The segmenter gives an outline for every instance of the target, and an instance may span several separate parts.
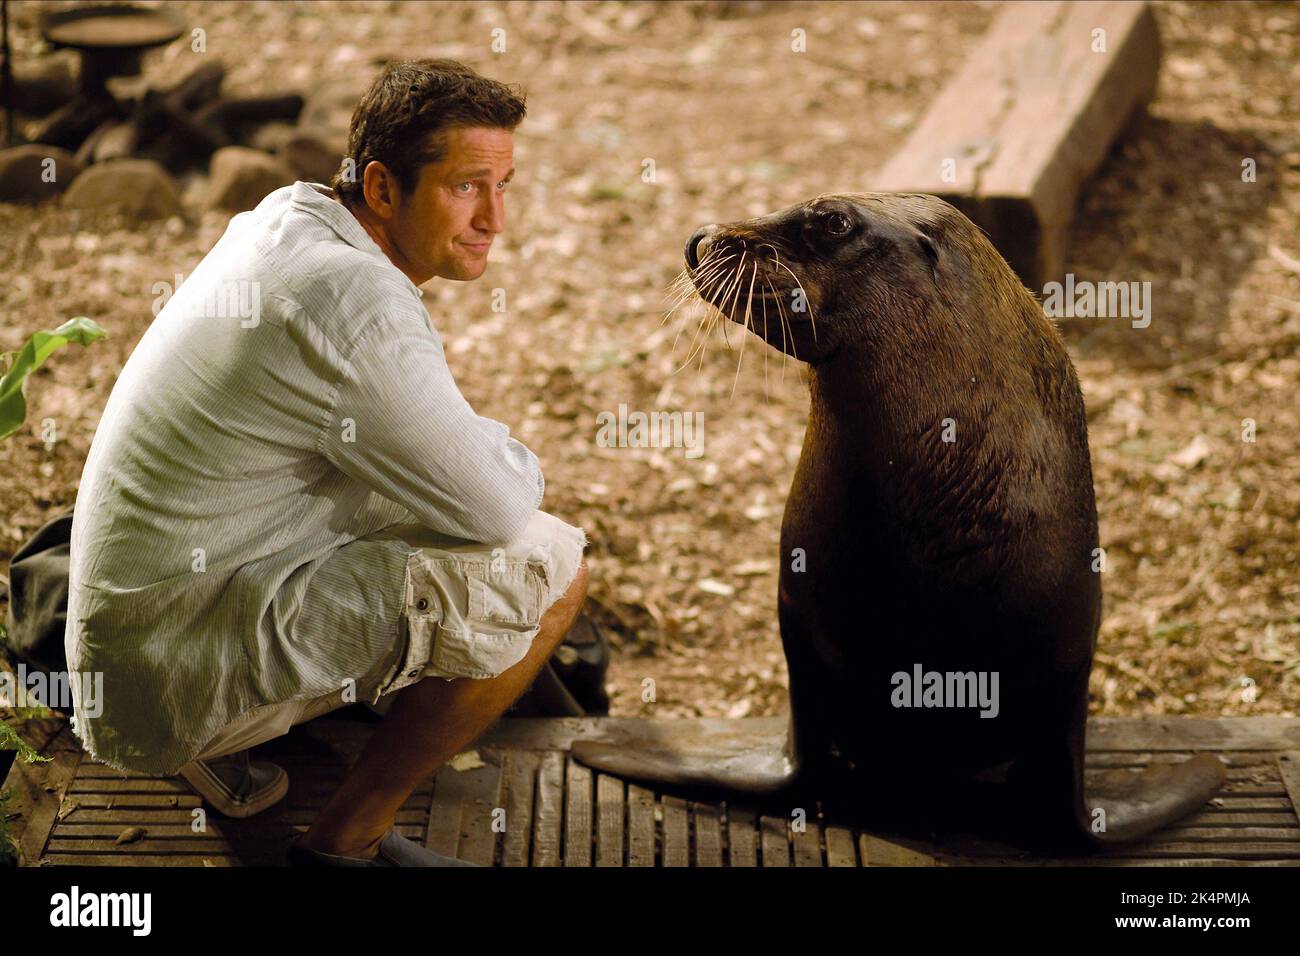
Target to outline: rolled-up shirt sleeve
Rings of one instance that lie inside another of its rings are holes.
[[[318,450],[338,469],[408,509],[423,524],[441,532],[483,543],[505,543],[517,537],[540,506],[545,486],[537,456],[511,435],[506,424],[476,414],[459,390],[447,366],[439,339],[426,322],[409,315],[372,321],[344,365],[332,408],[332,416],[321,432]]]

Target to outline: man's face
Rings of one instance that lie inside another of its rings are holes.
[[[484,272],[492,239],[504,229],[504,191],[514,173],[512,132],[499,128],[467,127],[442,131],[445,153],[442,161],[423,166],[413,192],[402,196],[389,227],[391,238],[416,274],[462,281],[477,279]]]

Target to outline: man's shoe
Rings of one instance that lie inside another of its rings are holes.
[[[285,861],[288,866],[411,867],[475,867],[477,864],[436,853],[401,835],[394,828],[389,831],[380,844],[376,856],[370,859],[349,857],[325,853],[309,849],[300,845],[301,834],[293,839],[286,849]]]
[[[275,804],[288,793],[288,774],[276,764],[265,761],[251,762],[248,749],[227,756],[193,761],[180,769],[179,774],[214,808],[227,817],[243,818],[256,814]]]

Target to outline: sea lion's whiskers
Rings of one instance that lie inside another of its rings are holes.
[[[788,353],[786,349],[787,340],[786,335],[786,331],[789,324],[786,318],[782,304],[782,295],[776,295],[776,303],[781,321],[783,365],[782,370],[782,381],[784,382]],[[791,326],[790,329],[791,341],[793,337],[793,331]]]
[[[683,270],[673,284],[678,287],[676,293],[668,295],[670,299],[676,297],[677,305],[694,294],[698,294],[700,285],[710,282],[735,255],[731,254],[718,259],[707,259],[693,272],[688,269]]]
[[[734,290],[733,295],[735,300],[729,308],[724,311],[724,323],[722,326],[724,340],[729,351],[730,347],[729,339],[727,335],[728,313],[734,310],[738,302],[739,291],[743,280],[742,276],[743,264],[748,253],[747,249],[742,255],[740,262],[736,267],[733,276],[733,282]]]
[[[717,308],[711,304],[719,287],[730,288],[731,272],[722,268],[730,257],[719,262],[710,276],[702,284],[697,278],[697,285],[703,285],[700,289],[701,298],[706,308],[696,329],[687,357],[681,366],[671,374],[675,374],[686,367],[694,357],[697,351],[701,351],[701,369],[702,369],[703,357],[715,320],[714,312]],[[702,339],[701,329],[704,333]]]
[[[699,322],[697,324],[692,340],[688,355],[681,365],[668,374],[675,375],[688,366],[695,353],[696,343],[699,339],[701,330],[707,322],[711,326],[711,314],[706,310],[702,310]],[[672,352],[675,352],[676,346],[675,340]]]
[[[749,324],[752,308],[753,290],[757,275],[757,261],[752,266],[751,279],[746,302],[744,327],[746,331],[750,331]],[[742,346],[739,354],[737,370],[729,397],[729,401],[733,399],[735,388],[739,378],[745,346],[748,340],[748,335],[742,332]]]
[[[797,286],[803,294],[804,301],[808,309],[809,318],[813,331],[814,341],[816,341],[816,328],[814,311],[811,302],[806,291],[802,285],[797,275],[785,265],[777,261],[776,264],[787,272],[795,282]]]
[[[698,271],[693,277],[688,270],[684,270],[674,284],[681,283],[675,292],[670,286],[668,298],[673,302],[665,314],[662,324],[666,322],[676,310],[698,293],[696,285],[697,281],[706,281],[713,270],[721,268],[721,264],[711,264],[706,271],[710,274],[701,275]]]
[[[705,296],[707,290],[722,273],[725,265],[735,254],[711,261],[707,256],[703,268],[697,269],[694,276],[690,277],[691,286],[689,291],[697,294],[696,300],[703,306],[692,342],[691,356],[694,352],[694,343],[698,339],[700,328],[709,317],[710,304]],[[669,354],[674,354],[686,323],[680,323]],[[690,292],[682,301],[690,301]],[[681,368],[690,362],[689,355]]]
[[[734,310],[738,297],[741,279],[741,269],[748,253],[746,249],[741,255],[740,260],[723,286],[720,295],[716,297],[720,305],[715,306],[713,318],[715,323],[722,323],[724,338],[730,350],[726,332],[730,312]],[[712,331],[711,324],[701,343],[700,358],[697,370],[697,380],[702,371]],[[715,296],[709,295],[709,301],[714,300]]]
[[[768,348],[763,351],[764,359],[764,375],[765,401],[769,399],[768,386]],[[764,327],[763,338],[767,344],[768,326],[766,306],[767,297],[765,295],[761,300],[763,308],[763,321]],[[776,292],[769,279],[764,275],[764,281],[770,293],[775,296]]]

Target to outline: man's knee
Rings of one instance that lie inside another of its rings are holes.
[[[573,580],[565,594],[565,598],[580,603],[586,596],[589,576],[589,571],[585,556],[581,561]]]
[[[584,556],[578,567],[573,579],[566,590],[550,607],[545,613],[545,617],[551,619],[546,623],[564,623],[564,628],[559,630],[561,636],[567,631],[567,627],[578,614],[586,597],[589,574],[588,567]]]

